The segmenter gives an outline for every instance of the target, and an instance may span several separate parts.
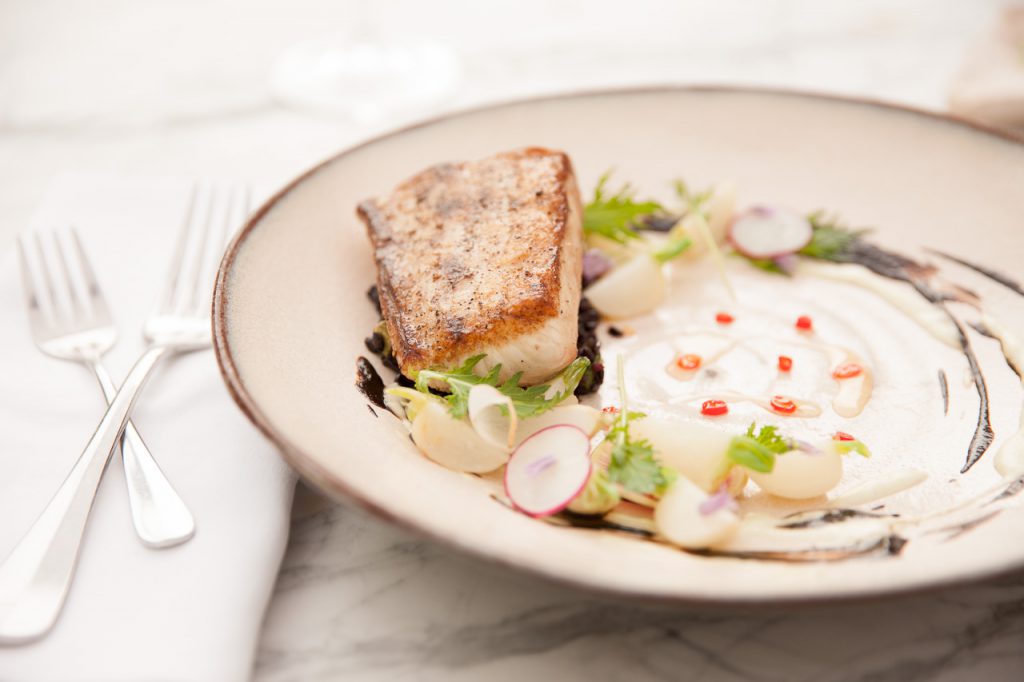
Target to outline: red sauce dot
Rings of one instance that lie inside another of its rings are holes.
[[[726,414],[728,411],[728,406],[726,402],[722,400],[713,399],[702,402],[701,413],[708,416],[718,416]]]
[[[681,369],[689,371],[698,369],[701,366],[702,360],[701,356],[693,354],[686,354],[679,357],[676,361],[676,365]]]
[[[832,436],[833,440],[840,441],[852,441],[856,440],[852,435],[842,431],[837,431]]]
[[[835,368],[832,373],[833,378],[838,380],[852,378],[860,375],[863,371],[863,367],[856,363],[845,363]]]
[[[773,409],[778,412],[784,414],[791,414],[795,412],[798,406],[791,400],[783,396],[777,395],[772,397],[770,404]]]
[[[612,406],[607,406],[602,409],[602,412],[612,414],[616,414],[620,412],[619,408]]]
[[[797,318],[795,324],[796,328],[801,330],[808,331],[812,330],[813,324],[811,317],[806,315],[802,315]]]
[[[779,371],[785,372],[789,372],[792,368],[793,362],[792,358],[787,356],[781,355],[778,358],[778,367]]]
[[[733,316],[725,312],[718,312],[715,317],[716,322],[724,325],[731,324],[734,320]]]

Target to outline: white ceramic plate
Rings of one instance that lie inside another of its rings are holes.
[[[920,257],[923,244],[1015,275],[1024,261],[1024,144],[1017,140],[943,117],[878,104],[791,93],[719,89],[657,89],[574,95],[509,104],[453,115],[393,133],[337,155],[296,180],[257,212],[229,249],[219,275],[214,312],[216,351],[228,386],[243,410],[308,480],[329,494],[352,500],[393,521],[480,557],[581,586],[625,595],[669,601],[772,602],[852,598],[950,584],[1024,566],[1024,497],[1003,496],[994,506],[986,506],[1001,482],[992,465],[993,454],[1017,428],[1022,388],[990,342],[976,343],[987,372],[996,445],[968,474],[959,473],[979,405],[956,354],[943,347],[881,299],[838,283],[793,284],[754,272],[739,275],[740,290],[759,292],[746,302],[783,318],[806,309],[837,329],[852,325],[854,341],[878,363],[879,391],[857,434],[872,443],[876,457],[852,467],[849,484],[910,467],[928,473],[928,483],[886,502],[885,511],[925,517],[965,503],[975,511],[906,530],[907,544],[897,553],[874,552],[841,561],[774,561],[700,556],[609,532],[555,527],[513,512],[490,498],[490,488],[478,479],[446,470],[421,457],[396,419],[379,409],[375,415],[355,387],[355,362],[377,317],[364,293],[376,277],[365,233],[353,210],[360,199],[387,194],[398,181],[436,162],[484,157],[500,150],[536,144],[568,151],[585,193],[609,166],[646,193],[668,199],[668,180],[683,175],[694,187],[731,177],[738,185],[741,205],[760,202],[837,211],[852,224],[877,226],[875,241]],[[1024,298],[967,269],[930,257],[1024,335]],[[719,288],[676,283],[674,312],[697,320],[723,304]],[[950,416],[944,416],[936,376],[941,367],[950,377]],[[651,350],[641,334],[626,343],[603,339],[640,358]],[[652,405],[658,396],[640,380],[632,391]],[[964,532],[956,532],[963,522],[982,519]]]

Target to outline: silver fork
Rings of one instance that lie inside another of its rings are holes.
[[[48,258],[35,233],[29,239],[35,259],[29,258],[25,241],[19,237],[18,244],[24,290],[26,295],[30,330],[36,345],[46,354],[56,358],[85,364],[95,375],[109,404],[116,394],[116,386],[101,362],[101,358],[115,343],[117,335],[111,312],[76,232],[72,227],[69,231],[72,246],[67,248],[56,232],[52,234],[54,258]],[[167,547],[182,543],[192,537],[195,527],[193,517],[159,467],[133,425],[130,421],[125,429],[121,445],[130,507],[134,526],[143,543],[152,547]],[[55,279],[62,280],[64,287],[59,286]],[[70,265],[77,262],[77,270]]]
[[[248,206],[248,192],[237,188],[216,202],[211,193],[203,211],[198,190],[177,245],[167,288],[156,313],[147,320],[143,331],[150,345],[133,366],[71,471],[30,529],[0,566],[0,644],[26,643],[43,635],[52,627],[62,607],[74,573],[84,531],[101,475],[128,421],[133,405],[157,361],[168,355],[208,348],[211,344],[210,297],[217,262],[232,228],[240,221]],[[219,203],[223,216],[217,221],[214,209]]]

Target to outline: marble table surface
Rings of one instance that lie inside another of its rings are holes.
[[[98,3],[12,0],[0,4],[0,248],[9,248],[14,233],[26,224],[52,176],[66,170],[158,175],[234,177],[261,184],[278,185],[314,162],[362,138],[425,114],[519,95],[620,84],[708,82],[783,86],[878,97],[941,110],[966,46],[994,17],[1003,2],[982,0],[818,2],[790,0],[599,1],[461,3],[447,0],[368,2],[318,0],[180,3],[114,0]],[[1024,680],[1024,574],[921,596],[842,606],[751,610],[662,610],[605,600],[471,560],[299,487],[294,510],[291,538],[254,664],[257,680],[499,680],[538,679],[906,681]],[[319,35],[367,41],[429,39],[454,48],[461,65],[449,92],[409,110],[329,116],[290,107],[274,98],[267,76],[283,49]]]

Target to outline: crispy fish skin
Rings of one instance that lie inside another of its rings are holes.
[[[582,206],[571,162],[565,153],[541,148],[528,148],[498,154],[478,161],[439,164],[401,183],[388,199],[362,201],[356,212],[366,225],[377,266],[381,309],[401,372],[412,379],[423,368],[451,368],[478,354],[487,354],[476,370],[484,372],[500,362],[504,379],[521,370],[523,385],[538,383],[556,373],[576,357],[577,318],[581,291],[582,251]]]

